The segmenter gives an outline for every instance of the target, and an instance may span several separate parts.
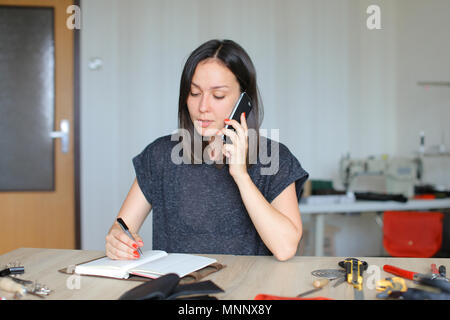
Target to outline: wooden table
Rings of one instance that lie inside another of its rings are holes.
[[[252,300],[258,294],[268,294],[281,296],[292,297],[302,292],[313,288],[311,271],[318,269],[338,269],[337,263],[344,259],[340,257],[307,257],[297,256],[285,262],[280,262],[271,256],[205,255],[216,259],[227,267],[205,278],[212,281],[226,291],[215,296],[219,299],[236,300],[234,299]],[[20,261],[25,268],[26,273],[20,278],[38,281],[45,284],[55,291],[46,299],[116,299],[126,291],[140,284],[140,282],[90,277],[83,276],[79,277],[79,289],[75,277],[58,272],[60,269],[92,259],[103,256],[104,252],[96,251],[21,248],[0,256],[0,266],[15,261]],[[450,267],[450,259],[389,258],[359,258],[369,262],[369,271],[365,274],[364,285],[364,299],[376,299],[377,290],[370,288],[377,274],[383,278],[393,276],[381,270],[384,264],[390,264],[402,268],[422,273],[429,273],[431,263]],[[341,300],[352,300],[354,296],[353,288],[345,283],[335,288],[329,285],[322,290],[308,297],[321,296]],[[12,298],[12,294],[0,291],[0,296],[7,298]],[[406,280],[408,286],[414,286],[412,281]],[[29,295],[25,299],[40,299]]]

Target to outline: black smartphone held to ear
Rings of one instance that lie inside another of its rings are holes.
[[[244,111],[247,119],[253,107],[250,96],[245,92],[243,92],[240,96],[233,109],[229,118],[231,120],[235,120],[239,122],[240,124],[240,122],[241,115]],[[226,125],[224,129],[228,129],[235,130],[231,125]],[[222,138],[225,144],[226,143],[227,143],[226,135],[223,135]]]

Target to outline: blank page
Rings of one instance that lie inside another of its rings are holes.
[[[136,260],[113,260],[107,257],[99,259],[83,264],[78,265],[75,269],[75,273],[81,274],[94,275],[106,276],[124,278],[128,278],[128,269],[134,268],[139,265],[148,263],[148,262],[162,257],[168,254],[164,251],[156,250],[150,250],[144,252],[142,257]]]
[[[185,254],[173,253],[166,256],[155,261],[152,261],[138,266],[128,271],[131,273],[148,273],[157,275],[161,275],[169,273],[175,273],[182,277],[192,272],[196,271],[209,265],[217,261],[215,259],[199,256],[189,254]]]

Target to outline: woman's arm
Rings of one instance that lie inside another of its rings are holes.
[[[117,218],[122,218],[126,223],[136,242],[129,238],[122,230],[117,222],[115,221],[106,237],[106,243],[105,247],[107,256],[113,259],[135,259],[139,257],[136,249],[143,246],[142,240],[137,233],[151,209],[151,204],[147,201],[135,179],[127,196],[118,214]]]
[[[248,129],[245,116],[245,112],[241,116],[240,123],[235,120],[230,120],[226,119],[225,123],[232,125],[236,132],[228,129],[220,129],[217,134],[224,134],[230,137],[232,144],[224,144],[223,151],[226,157],[230,159],[230,167],[229,171],[238,186],[243,202],[252,221],[258,233],[265,244],[278,260],[284,261],[289,259],[295,255],[302,233],[302,226],[294,182],[283,190],[270,204],[265,198],[253,182],[248,174],[246,166],[246,156],[248,152]]]
[[[297,250],[298,244],[302,235],[302,226],[294,182],[281,192],[270,204],[261,193],[248,175],[235,179],[241,195],[243,202],[252,221],[258,233],[265,244],[278,260],[283,261],[287,260],[294,256]]]

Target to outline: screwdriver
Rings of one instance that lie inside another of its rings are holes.
[[[329,283],[329,280],[325,278],[321,278],[323,279],[317,279],[313,281],[313,285],[315,288],[302,293],[296,296],[298,297],[302,297],[318,291],[320,290]]]

